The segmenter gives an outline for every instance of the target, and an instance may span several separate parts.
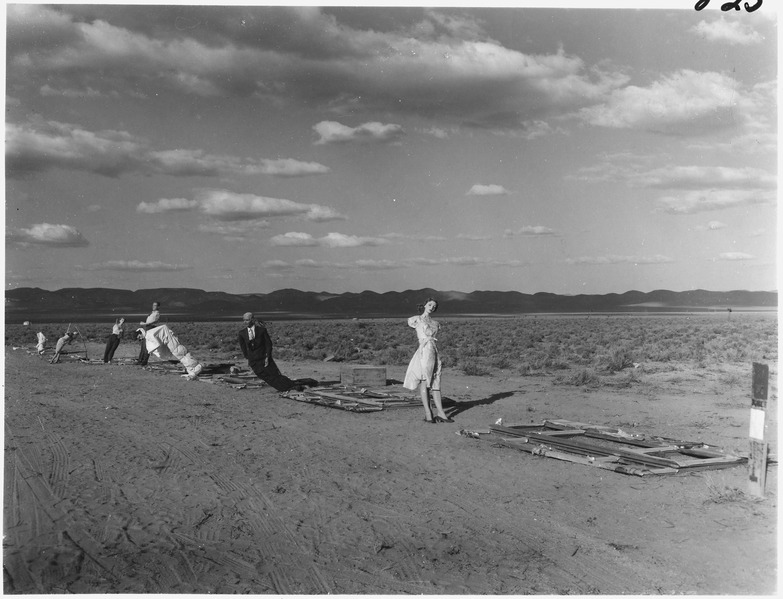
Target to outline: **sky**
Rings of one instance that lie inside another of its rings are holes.
[[[758,8],[723,11],[715,0],[702,10],[685,1],[632,4],[664,8],[540,8],[524,3],[486,8],[449,5],[382,7],[369,5],[317,6],[6,4],[5,125],[5,287],[142,289],[180,287],[237,293],[266,293],[285,288],[336,293],[429,288],[467,292],[479,290],[592,294],[691,289],[773,291],[777,289],[777,13],[773,2],[757,2]]]

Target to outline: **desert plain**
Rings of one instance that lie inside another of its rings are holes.
[[[442,320],[443,397],[453,423],[426,424],[421,406],[358,413],[294,401],[267,387],[237,388],[212,380],[187,381],[174,370],[133,365],[139,345],[126,335],[111,365],[99,363],[111,324],[77,325],[85,338],[71,345],[59,365],[35,354],[35,328],[6,325],[4,406],[5,424],[3,588],[6,594],[115,593],[324,594],[622,594],[775,595],[777,590],[777,314],[726,313],[717,315],[657,315]],[[765,433],[770,446],[765,493],[749,494],[747,465],[666,475],[633,476],[529,454],[459,432],[483,430],[500,419],[509,426],[562,419],[616,427],[624,431],[706,443],[743,457],[748,455],[752,363],[768,364],[770,381]],[[336,384],[346,364],[383,364],[389,389],[398,389],[416,342],[412,331],[399,322],[269,322],[282,372]],[[237,323],[174,323],[169,324],[201,362],[247,368],[235,343]],[[66,324],[46,324],[50,348]]]

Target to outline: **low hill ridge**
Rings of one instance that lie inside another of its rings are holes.
[[[103,288],[68,288],[52,291],[35,288],[20,288],[6,291],[6,322],[67,320],[78,321],[94,321],[122,315],[147,314],[153,301],[161,301],[164,313],[172,320],[188,320],[199,321],[238,319],[244,311],[253,311],[264,317],[293,318],[366,318],[407,316],[417,312],[417,305],[430,296],[441,300],[444,315],[507,315],[529,313],[629,312],[640,311],[710,311],[735,309],[776,310],[778,303],[778,292],[737,290],[727,291],[692,290],[679,292],[667,290],[644,292],[633,290],[624,293],[564,295],[543,292],[529,294],[513,291],[495,291],[479,290],[471,292],[439,291],[430,288],[379,293],[371,291],[336,293],[302,291],[294,289],[282,289],[267,293],[234,294],[186,288],[165,288],[130,290]]]

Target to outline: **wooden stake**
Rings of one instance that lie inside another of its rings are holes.
[[[765,492],[768,446],[765,437],[765,420],[768,388],[769,370],[768,365],[753,362],[752,395],[749,436],[750,440],[749,467],[749,490],[752,495],[763,497]]]

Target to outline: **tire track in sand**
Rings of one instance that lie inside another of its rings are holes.
[[[331,593],[331,586],[313,561],[310,549],[293,533],[275,505],[262,491],[253,485],[240,482],[228,472],[216,470],[190,446],[198,439],[185,439],[178,435],[170,437],[169,456],[175,450],[211,479],[222,494],[219,500],[224,509],[235,510],[233,517],[234,525],[247,526],[252,533],[253,543],[245,551],[258,554],[255,560],[260,565],[256,567],[246,559],[227,554],[224,549],[217,553],[212,550],[224,544],[235,548],[237,539],[223,539],[225,531],[213,526],[199,526],[195,536],[178,533],[178,538],[185,542],[192,543],[207,553],[210,560],[235,570],[240,574],[262,573],[268,576],[275,592],[281,594],[305,593],[326,594]],[[167,460],[167,467],[163,469],[166,476],[175,476],[184,465],[183,461]],[[295,580],[289,572],[301,572]]]

